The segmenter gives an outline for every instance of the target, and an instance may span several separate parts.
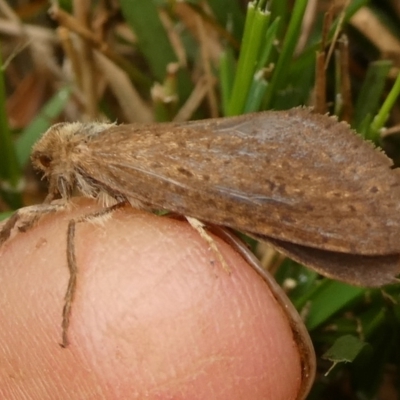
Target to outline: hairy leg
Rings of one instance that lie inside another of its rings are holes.
[[[71,219],[68,224],[67,235],[67,263],[70,275],[66,292],[64,299],[64,305],[62,315],[62,341],[61,345],[64,349],[69,345],[68,334],[68,330],[70,323],[72,304],[75,296],[78,272],[77,261],[76,263],[75,240],[75,231],[77,223],[88,222],[94,222],[98,219],[110,214],[116,210],[123,207],[129,203],[125,202],[121,202],[96,212],[84,215],[76,219]]]
[[[15,212],[8,220],[0,231],[0,246],[9,238],[13,229],[17,227],[20,232],[25,232],[32,228],[38,221],[42,217],[47,214],[63,210],[67,207],[67,203],[56,203],[48,204],[44,203],[39,205],[35,205],[23,208]]]
[[[189,223],[209,245],[211,249],[217,257],[225,271],[230,275],[231,271],[225,259],[222,255],[217,246],[216,243],[212,237],[207,232],[204,228],[204,224],[202,222],[195,218],[186,216],[185,218],[186,218]]]

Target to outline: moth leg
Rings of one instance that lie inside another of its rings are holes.
[[[189,223],[199,234],[208,244],[219,260],[225,271],[229,274],[231,273],[231,270],[226,262],[225,258],[223,256],[219,250],[214,239],[208,233],[204,228],[205,225],[202,222],[195,218],[186,216],[185,217]]]
[[[116,204],[95,212],[87,214],[75,219],[71,219],[68,224],[67,233],[67,264],[69,272],[69,278],[66,292],[64,298],[64,304],[62,314],[62,338],[61,347],[65,348],[69,345],[68,332],[70,322],[72,306],[75,297],[78,273],[78,269],[76,260],[75,243],[75,234],[76,226],[78,223],[94,221],[103,217],[128,204],[125,200]]]
[[[21,232],[25,232],[32,228],[42,216],[61,210],[66,208],[66,203],[60,203],[56,204],[43,204],[26,207],[15,212],[8,220],[0,231],[0,246],[9,238],[13,229],[18,225],[18,230]]]

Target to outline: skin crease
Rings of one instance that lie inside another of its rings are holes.
[[[295,399],[300,383],[301,372],[298,352],[285,316],[264,282],[233,249],[217,238],[218,247],[233,272],[229,275],[220,265],[206,243],[188,223],[141,212],[128,207],[118,211],[100,222],[78,224],[76,232],[76,252],[79,271],[76,297],[73,304],[68,349],[61,349],[61,314],[68,275],[65,250],[67,222],[73,217],[99,209],[92,201],[79,199],[69,211],[43,217],[37,226],[25,233],[15,235],[0,248],[0,326],[0,398],[9,400],[28,399],[175,399],[253,399]]]

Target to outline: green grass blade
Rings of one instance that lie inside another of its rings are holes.
[[[355,112],[352,127],[365,136],[367,132],[363,130],[363,123],[367,116],[375,115],[378,110],[382,98],[382,94],[385,87],[387,75],[392,65],[392,62],[388,60],[375,61],[369,65],[365,79],[359,92],[355,108]]]
[[[21,178],[21,170],[19,166],[10,129],[9,130],[8,119],[6,111],[6,98],[4,82],[4,75],[3,64],[1,58],[1,50],[0,53],[0,124],[0,149],[1,153],[0,162],[0,178],[6,182],[11,187],[16,188]]]
[[[365,292],[364,288],[352,286],[339,282],[326,279],[312,291],[295,302],[295,306],[299,309],[308,303],[309,307],[306,319],[306,325],[309,330],[315,329],[345,307],[349,305]]]
[[[160,20],[156,3],[154,0],[121,0],[120,3],[122,13],[128,24],[134,32],[138,40],[138,45],[147,62],[154,77],[160,83],[164,82],[167,75],[167,67],[169,63],[178,61],[167,34]],[[183,102],[189,95],[193,86],[189,76],[186,70],[179,70],[177,78],[179,97],[180,102]]]
[[[307,0],[297,0],[294,5],[292,15],[285,37],[282,47],[281,53],[279,57],[271,80],[266,93],[263,103],[263,109],[271,108],[274,96],[281,86],[285,83],[291,61],[297,42],[299,36],[304,13],[307,5]]]
[[[239,2],[235,2],[231,0],[214,0],[209,2],[208,1],[208,6],[212,9],[213,13],[219,22],[222,27],[226,28],[231,31],[234,37],[239,41],[241,40],[244,24],[244,19],[243,14],[240,8]],[[229,10],[229,12],[226,11]]]
[[[32,146],[47,129],[54,123],[54,119],[57,118],[64,108],[69,98],[71,91],[70,87],[64,87],[51,99],[46,103],[38,115],[23,132],[16,143],[18,161],[21,167],[25,165],[28,162]]]
[[[229,48],[223,52],[220,59],[219,68],[219,80],[220,84],[222,105],[223,114],[226,116],[228,112],[229,102],[232,93],[232,89],[236,67],[233,52],[231,48]]]
[[[260,73],[255,75],[247,97],[247,101],[244,108],[244,113],[255,112],[259,110],[266,91],[268,85],[267,81],[263,78],[263,72],[261,69]]]
[[[279,26],[280,20],[278,16],[271,24],[268,28],[268,29],[265,36],[265,43],[261,52],[258,63],[256,69],[259,70],[262,68],[267,67],[268,60],[270,59],[272,48],[277,35],[277,31]]]
[[[390,111],[395,103],[400,93],[400,73],[397,77],[395,82],[392,88],[381,107],[378,113],[374,119],[371,125],[371,129],[372,135],[379,135],[379,130],[383,127],[387,120],[389,115]]]
[[[166,68],[169,62],[177,61],[176,56],[168,39],[167,34],[159,18],[156,3],[152,0],[121,0],[120,3],[122,13],[125,19],[137,36],[139,48],[144,55],[155,78],[160,82],[164,81],[166,74]]]
[[[243,113],[249,91],[251,86],[258,60],[260,48],[270,19],[270,13],[261,9],[255,2],[249,3],[241,49],[231,97],[229,104],[227,115],[237,115]]]
[[[2,221],[8,218],[15,212],[12,211],[8,211],[10,212],[4,212],[0,213],[0,221]]]

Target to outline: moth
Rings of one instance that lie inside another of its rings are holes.
[[[21,230],[27,230],[44,214],[65,208],[74,191],[108,205],[91,218],[126,204],[148,210],[167,210],[205,223],[232,228],[259,240],[267,242],[289,257],[329,277],[354,284],[376,286],[396,282],[395,276],[400,272],[400,171],[392,168],[391,160],[372,145],[361,138],[346,125],[327,115],[317,115],[305,107],[285,111],[269,111],[233,117],[182,123],[116,125],[104,123],[59,123],[50,128],[34,146],[31,157],[33,166],[49,180],[49,192],[44,204],[16,212],[7,222],[0,233],[0,244],[6,241],[15,225]],[[77,220],[72,220],[68,228],[68,264],[70,276],[63,314],[63,344],[67,344],[67,332],[76,280],[76,266],[73,236]]]

